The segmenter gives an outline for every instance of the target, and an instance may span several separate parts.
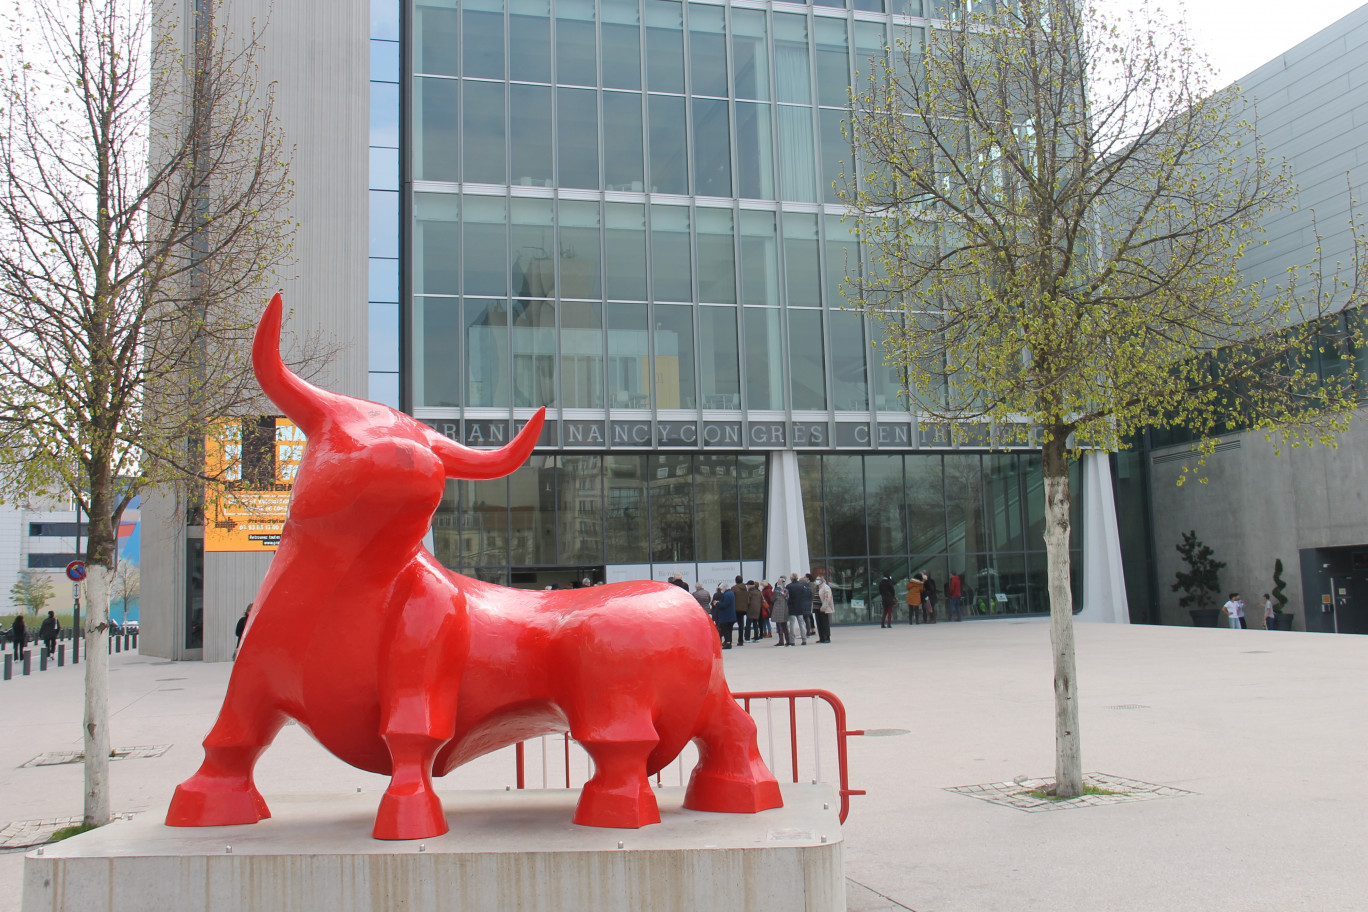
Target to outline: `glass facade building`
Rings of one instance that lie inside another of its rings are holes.
[[[388,129],[373,128],[372,396],[387,401],[393,375],[405,409],[468,446],[498,443],[543,405],[549,420],[536,456],[508,480],[451,483],[433,529],[436,554],[447,566],[498,582],[533,586],[587,577],[617,579],[682,573],[710,588],[739,572],[752,579],[812,567],[829,572],[843,621],[875,620],[879,575],[964,573],[971,615],[1045,611],[1042,484],[1034,455],[989,450],[991,429],[934,425],[907,411],[897,372],[881,362],[878,327],[843,307],[842,285],[868,265],[837,202],[834,184],[860,174],[845,127],[849,90],[900,41],[917,48],[942,11],[912,0],[797,3],[652,0],[415,0],[403,7],[400,104],[391,108],[388,55],[373,70],[382,127],[395,120],[401,169],[399,194],[390,190]],[[398,250],[398,294],[390,294],[391,250]],[[391,247],[387,227],[397,222],[398,248]]]

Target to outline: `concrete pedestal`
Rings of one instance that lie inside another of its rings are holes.
[[[386,843],[369,837],[377,797],[373,794],[278,797],[269,800],[274,817],[254,825],[210,828],[169,828],[153,813],[113,824],[26,855],[22,912],[383,912],[440,912],[511,910],[526,912],[770,912],[844,912],[845,896],[838,803],[829,785],[785,785],[785,807],[753,815],[711,814],[681,809],[683,789],[656,789],[663,823],[635,831],[578,827],[570,822],[578,791],[449,792],[444,797],[451,833],[431,840]]]

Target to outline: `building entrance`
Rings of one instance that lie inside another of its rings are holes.
[[[1307,630],[1331,633],[1368,634],[1368,544],[1356,546],[1324,549],[1309,549],[1302,552]]]

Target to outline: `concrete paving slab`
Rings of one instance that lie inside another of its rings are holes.
[[[1168,912],[1282,912],[1362,909],[1368,885],[1361,852],[1368,843],[1368,793],[1358,784],[1368,752],[1368,638],[1247,630],[1079,625],[1077,629],[1084,769],[1194,793],[1184,798],[1081,808],[1064,813],[1027,813],[946,791],[955,787],[1051,776],[1053,769],[1053,703],[1047,622],[1025,619],[879,628],[836,628],[831,645],[775,649],[767,641],[726,652],[729,681],[736,691],[821,687],[844,699],[851,727],[907,731],[851,740],[851,785],[871,793],[854,799],[844,831],[848,907],[855,912],[912,909],[918,912],[1090,912],[1164,909]],[[115,747],[172,744],[162,757],[121,761],[111,767],[114,809],[161,817],[174,785],[194,772],[228,678],[229,665],[175,664],[127,653],[111,657],[111,728]],[[80,765],[19,767],[40,753],[80,749],[81,679],[69,666],[0,685],[0,824],[81,814]],[[257,777],[264,796],[364,790],[377,803],[386,781],[334,760],[295,726],[287,727],[261,761]],[[441,780],[439,790],[512,785],[512,762],[496,754]],[[18,912],[22,853],[0,854],[0,912]]]

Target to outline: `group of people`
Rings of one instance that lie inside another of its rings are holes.
[[[939,591],[936,583],[924,569],[912,575],[905,584],[905,602],[908,613],[908,624],[936,623],[936,607]],[[896,585],[891,575],[886,573],[878,583],[882,606],[881,628],[892,628],[897,599]],[[963,582],[961,575],[957,572],[951,574],[946,586],[946,596],[948,600],[948,619],[962,622]]]
[[[1231,629],[1247,629],[1248,626],[1245,613],[1245,604],[1237,592],[1230,592],[1228,601],[1222,606],[1227,618],[1228,624]],[[1270,593],[1264,593],[1263,600],[1264,626],[1266,630],[1276,630],[1276,611]]]
[[[10,638],[15,660],[21,660],[24,652],[28,645],[28,632],[23,615],[16,615],[10,627]],[[55,617],[55,613],[50,610],[40,626],[37,636],[38,640],[44,643],[49,653],[56,652],[56,641],[60,632],[60,625]]]
[[[835,609],[833,591],[821,574],[809,573],[801,576],[796,572],[787,576],[781,575],[774,583],[745,580],[739,574],[729,589],[721,582],[711,596],[700,582],[691,592],[701,608],[711,616],[717,627],[723,650],[733,647],[732,632],[736,631],[735,646],[740,646],[769,638],[777,638],[776,646],[806,645],[810,636],[820,644],[831,644],[831,623]],[[676,573],[669,581],[687,590],[687,584]]]

